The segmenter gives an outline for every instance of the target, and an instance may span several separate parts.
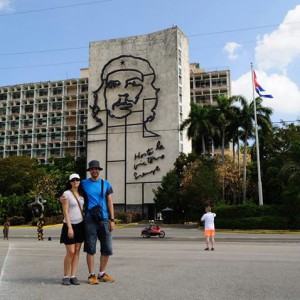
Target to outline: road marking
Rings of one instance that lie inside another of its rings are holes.
[[[4,273],[6,265],[7,260],[10,252],[11,246],[11,244],[9,244],[9,245],[6,256],[4,260],[0,275],[0,284],[1,286],[3,275],[4,277]]]

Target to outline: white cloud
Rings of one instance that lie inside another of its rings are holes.
[[[272,121],[279,121],[280,119],[289,120],[295,120],[300,117],[300,91],[297,85],[291,80],[287,77],[283,75],[276,74],[268,75],[263,72],[256,71],[257,79],[258,83],[266,90],[266,93],[271,94],[275,98],[271,99],[265,98],[263,100],[263,105],[269,107],[273,108],[273,114]],[[251,73],[249,72],[242,76],[237,80],[232,82],[232,95],[241,95],[245,97],[250,101],[254,100],[253,99],[253,94]],[[258,96],[255,91],[254,97]]]
[[[11,0],[1,0],[0,3],[0,12],[7,12],[11,11]]]
[[[242,46],[239,44],[235,42],[227,42],[223,49],[223,51],[227,53],[230,60],[234,61],[235,60],[239,57],[239,50],[240,50]]]
[[[287,71],[287,68],[295,59],[300,58],[300,26],[299,22],[300,18],[300,5],[297,5],[294,10],[290,10],[287,14],[284,20],[280,25],[278,29],[269,34],[266,34],[262,37],[258,37],[256,49],[256,59],[257,67],[262,70],[279,70],[285,75]]]
[[[266,94],[273,94],[273,99],[263,98],[263,104],[273,109],[272,121],[287,120],[293,120],[300,119],[300,97],[299,80],[298,71],[292,75],[292,69],[296,70],[300,60],[300,22],[300,4],[294,10],[290,10],[278,28],[269,34],[265,34],[262,38],[258,38],[255,50],[255,69],[258,83],[266,90]],[[244,95],[250,102],[253,98],[252,80],[250,71],[236,80],[232,82],[232,95]],[[258,96],[255,91],[254,97]]]

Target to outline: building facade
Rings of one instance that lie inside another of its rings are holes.
[[[216,95],[224,95],[231,98],[231,82],[230,73],[229,69],[225,70],[219,70],[207,71],[202,68],[200,68],[198,63],[190,63],[190,88],[191,102],[196,103],[202,106],[209,105],[213,106],[217,106]],[[206,154],[214,156],[216,154],[221,154],[221,146],[215,145],[213,138],[210,138],[207,145]],[[225,152],[228,154],[232,153],[233,149],[233,143],[228,143],[225,147]]]
[[[231,82],[230,73],[229,69],[225,70],[221,70],[205,71],[204,69],[200,68],[198,63],[190,63],[190,78],[191,100],[193,103],[197,103],[203,105],[217,105],[215,98],[218,95],[225,95],[229,97],[231,96]]]
[[[154,218],[153,192],[160,184],[163,176],[172,169],[174,163],[180,152],[191,153],[191,144],[186,135],[179,130],[180,123],[188,116],[190,105],[189,66],[189,50],[187,37],[176,27],[150,34],[126,38],[95,42],[90,44],[89,82],[89,113],[93,116],[88,118],[87,155],[88,160],[99,159],[103,165],[103,172],[114,188],[114,202],[117,210],[124,211],[142,211],[144,217]]]
[[[86,151],[86,136],[85,136],[87,120],[88,88],[88,78],[80,78],[60,81],[32,83],[4,87],[0,87],[0,157],[19,156],[29,156],[33,158],[37,158],[41,163],[47,163],[50,157],[64,157],[65,155],[80,156],[85,155]]]

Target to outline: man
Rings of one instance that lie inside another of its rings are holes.
[[[114,282],[114,279],[107,274],[106,270],[109,258],[109,256],[113,254],[112,247],[112,237],[111,233],[115,227],[114,216],[114,211],[112,195],[113,191],[110,182],[103,180],[99,177],[101,169],[99,161],[95,160],[91,160],[87,169],[90,173],[90,178],[83,180],[82,185],[87,197],[87,202],[85,222],[85,231],[86,235],[84,247],[84,250],[87,254],[87,262],[89,273],[88,280],[89,284],[98,284],[98,282]],[[94,255],[96,252],[97,239],[99,239],[101,248],[100,265],[98,276],[96,277],[94,270]],[[101,207],[103,220],[99,221],[95,220],[91,215],[90,210],[97,205]]]
[[[100,166],[100,162],[96,160],[89,161],[88,170],[90,173],[90,178],[86,179],[82,181],[82,187],[86,195],[86,199],[85,230],[85,237],[84,250],[87,254],[87,262],[89,274],[88,279],[88,283],[94,285],[100,282],[105,282],[109,283],[114,282],[114,279],[107,274],[106,270],[109,258],[109,256],[113,254],[112,247],[112,237],[111,232],[115,229],[114,215],[114,211],[112,195],[113,191],[110,183],[108,181],[100,179],[100,171],[103,170]],[[94,255],[96,251],[97,238],[100,242],[100,253],[101,251],[99,272],[97,276],[95,275],[94,266]],[[91,214],[90,210],[95,206],[100,206],[102,214],[102,220],[96,220]],[[61,202],[67,201],[67,199],[62,196],[60,199]]]

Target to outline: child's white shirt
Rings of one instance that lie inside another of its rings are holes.
[[[214,223],[214,219],[216,216],[216,214],[211,212],[207,212],[209,213],[204,214],[200,220],[205,222],[205,230],[214,230],[215,228]]]

